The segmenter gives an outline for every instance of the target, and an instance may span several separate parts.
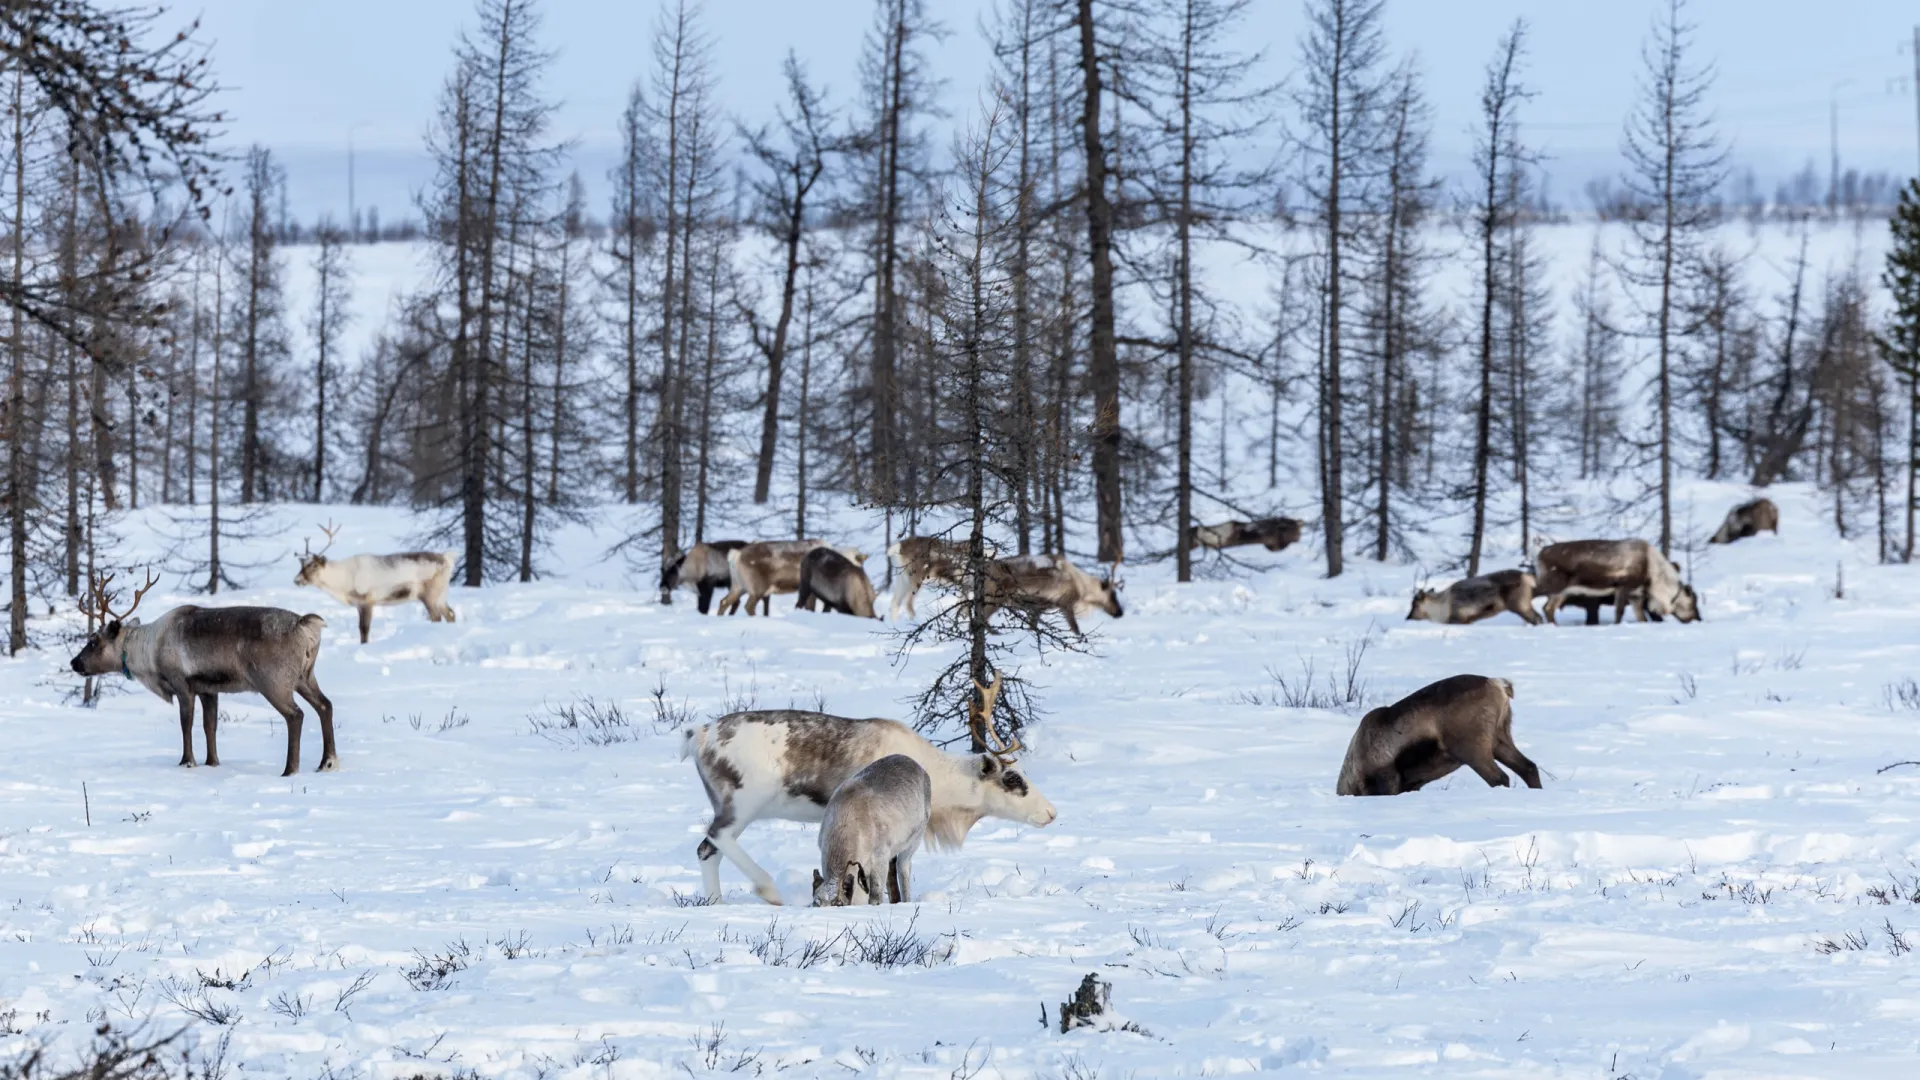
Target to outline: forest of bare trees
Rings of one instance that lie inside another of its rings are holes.
[[[403,234],[428,254],[431,271],[386,310],[354,310],[358,250],[383,230],[287,220],[284,170],[269,147],[223,148],[208,100],[218,60],[160,10],[121,12],[70,0],[0,10],[8,102],[5,413],[10,649],[32,644],[31,616],[79,599],[124,510],[164,502],[177,526],[178,565],[211,592],[233,583],[221,550],[270,502],[397,504],[420,510],[425,541],[458,550],[464,585],[540,577],[556,526],[607,512],[637,523],[622,548],[636,571],[667,561],[744,514],[769,536],[809,532],[808,508],[830,495],[876,510],[889,537],[971,520],[970,543],[1114,562],[1171,559],[1181,581],[1197,573],[1191,529],[1210,520],[1287,512],[1307,520],[1326,573],[1438,549],[1468,571],[1525,551],[1547,511],[1578,483],[1670,550],[1681,541],[1673,491],[1685,477],[1825,484],[1840,531],[1878,538],[1884,558],[1911,557],[1916,379],[1912,330],[1877,323],[1878,266],[1760,265],[1732,225],[1764,216],[1804,237],[1888,199],[1857,174],[1827,199],[1760,199],[1752,176],[1730,170],[1713,119],[1713,84],[1682,0],[1655,0],[1637,100],[1623,101],[1619,179],[1591,188],[1591,254],[1556,278],[1538,231],[1568,225],[1533,147],[1525,22],[1490,42],[1478,117],[1435,117],[1412,44],[1390,39],[1385,0],[1307,0],[1304,38],[1271,56],[1240,43],[1247,0],[1001,0],[984,24],[994,67],[965,116],[944,113],[940,44],[956,33],[925,0],[875,0],[857,71],[843,90],[793,55],[763,124],[728,114],[715,61],[726,29],[696,0],[665,0],[618,113],[605,117],[618,162],[590,184],[557,134],[540,0],[478,0],[472,27],[451,43],[426,143],[436,170]],[[1450,183],[1429,161],[1436,123],[1475,130],[1472,176]],[[297,262],[317,284],[299,295],[286,284]],[[1262,285],[1229,289],[1210,264]]]

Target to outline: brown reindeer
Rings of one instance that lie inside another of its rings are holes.
[[[663,567],[660,585],[662,597],[669,597],[674,590],[683,586],[692,586],[697,592],[697,610],[703,615],[709,613],[714,592],[720,589],[731,589],[732,581],[728,554],[748,545],[743,540],[721,540],[697,544]]]
[[[874,587],[863,569],[834,548],[818,547],[806,553],[801,560],[796,609],[814,610],[816,601],[828,611],[866,618],[877,618],[874,607]]]
[[[794,593],[799,590],[801,563],[808,552],[827,545],[821,540],[810,539],[798,541],[763,541],[749,544],[728,554],[731,577],[731,588],[720,604],[719,613],[725,615],[738,613],[741,598],[745,596],[747,615],[753,616],[757,605],[762,615],[770,615],[770,596]],[[866,556],[853,547],[835,549],[856,565],[864,563]]]
[[[1418,589],[1407,620],[1424,620],[1446,624],[1470,624],[1506,611],[1519,615],[1530,625],[1537,625],[1542,621],[1532,608],[1535,584],[1534,576],[1521,570],[1505,570],[1456,582],[1445,590]]]
[[[1584,540],[1554,544],[1541,549],[1537,559],[1537,593],[1548,596],[1543,615],[1552,622],[1568,593],[1613,595],[1617,624],[1623,620],[1626,608],[1631,602],[1641,622],[1671,614],[1682,624],[1700,619],[1698,598],[1692,588],[1681,581],[1678,568],[1647,542],[1640,540]]]
[[[1118,559],[1104,578],[1096,578],[1073,565],[1064,555],[1030,555],[997,559],[988,565],[985,586],[986,618],[1003,608],[1014,608],[1034,619],[1049,609],[1061,612],[1074,634],[1081,633],[1076,616],[1098,609],[1117,619],[1125,613],[1119,597]]]
[[[1192,547],[1218,550],[1231,547],[1258,544],[1270,551],[1280,551],[1298,541],[1302,534],[1302,523],[1294,519],[1283,517],[1255,519],[1251,522],[1231,521],[1215,525],[1199,526],[1192,531]]]
[[[894,568],[894,583],[889,616],[897,618],[902,611],[909,617],[915,616],[914,601],[924,582],[935,581],[956,589],[963,589],[968,557],[968,544],[928,536],[905,537],[888,548],[888,554]],[[985,550],[986,557],[992,558],[998,553],[990,543]]]
[[[318,686],[313,670],[325,622],[320,616],[262,607],[202,608],[190,605],[174,608],[149,626],[128,617],[154,582],[151,576],[124,612],[111,609],[108,575],[92,584],[97,613],[106,625],[92,635],[70,665],[76,673],[96,677],[119,671],[170,703],[178,701],[182,738],[181,767],[195,766],[192,730],[194,700],[197,696],[202,711],[207,766],[219,766],[216,738],[219,693],[259,692],[284,719],[288,735],[284,776],[297,774],[303,716],[294,699],[297,694],[314,708],[321,722],[323,745],[319,772],[338,769],[331,704]]]
[[[1429,685],[1387,707],[1373,709],[1363,717],[1349,745],[1337,782],[1338,795],[1392,795],[1416,790],[1457,770],[1463,764],[1473,769],[1490,786],[1511,786],[1500,765],[1507,766],[1531,788],[1541,788],[1538,767],[1515,746],[1511,734],[1513,686],[1507,680],[1474,675],[1457,675]]]
[[[1755,536],[1764,529],[1778,535],[1779,512],[1775,503],[1765,498],[1758,498],[1732,508],[1728,513],[1720,528],[1710,539],[1709,543],[1724,544]]]

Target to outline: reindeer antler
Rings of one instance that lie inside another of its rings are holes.
[[[1114,586],[1117,589],[1121,588],[1123,584],[1120,574],[1124,556],[1115,558],[1110,565],[1109,570],[1108,579]]]
[[[148,567],[144,570],[146,581],[136,589],[129,605],[122,611],[116,611],[112,605],[112,591],[108,588],[115,576],[111,571],[102,575],[90,575],[91,590],[93,595],[93,606],[82,610],[89,610],[104,622],[124,621],[135,611],[143,598],[159,580]]]
[[[993,713],[1002,684],[1002,678],[998,672],[994,672],[988,684],[974,683],[978,696],[978,703],[974,707],[973,719],[981,736],[981,741],[988,746],[988,751],[1005,766],[1013,764],[1015,757],[1025,747],[1018,737],[1010,743],[1004,742],[997,737],[992,720]]]
[[[312,552],[310,544],[310,539],[303,541],[306,549],[306,556],[310,557],[323,554],[331,548],[341,526],[334,524],[330,518],[327,524],[320,526],[321,531],[327,536],[327,541],[320,552]]]

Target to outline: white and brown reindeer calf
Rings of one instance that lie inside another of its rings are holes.
[[[1443,590],[1419,589],[1414,597],[1408,620],[1424,620],[1445,624],[1470,624],[1510,610],[1530,625],[1538,625],[1542,621],[1532,608],[1535,583],[1533,575],[1520,570],[1504,570],[1481,576],[1464,579]]]
[[[1302,523],[1290,517],[1260,518],[1249,522],[1231,521],[1213,525],[1197,526],[1192,530],[1192,548],[1220,549],[1258,544],[1270,551],[1280,551],[1298,541],[1302,534]]]
[[[1421,688],[1394,704],[1368,712],[1357,727],[1343,761],[1336,788],[1338,795],[1393,795],[1416,790],[1467,765],[1491,786],[1511,786],[1501,764],[1514,771],[1531,788],[1541,788],[1538,767],[1515,746],[1511,734],[1513,686],[1508,680],[1474,675],[1457,675]]]
[[[962,588],[969,555],[967,544],[931,536],[910,536],[892,544],[887,551],[894,568],[894,582],[889,616],[897,619],[903,611],[908,618],[915,616],[914,601],[925,582],[934,581],[956,589]],[[996,553],[990,546],[985,555],[991,557]]]
[[[318,587],[340,602],[357,609],[360,642],[368,642],[374,608],[420,599],[431,622],[455,622],[455,613],[446,600],[457,552],[413,552],[385,555],[362,555],[330,560],[325,556],[338,530],[329,525],[322,529],[329,541],[318,554],[309,550],[300,556],[301,566],[294,585]]]
[[[731,585],[718,610],[720,615],[736,614],[745,596],[747,615],[754,615],[757,606],[761,615],[770,615],[770,596],[789,594],[799,591],[802,564],[806,555],[814,549],[831,546],[817,539],[795,541],[762,541],[749,544],[728,553]],[[834,548],[857,567],[865,562],[866,555],[851,547]]]
[[[1073,633],[1079,634],[1078,616],[1098,609],[1117,619],[1123,617],[1124,610],[1119,597],[1118,560],[1105,578],[1098,578],[1077,568],[1064,555],[1034,555],[1003,558],[989,564],[985,585],[987,618],[1002,608],[1014,608],[1033,618],[1048,610],[1061,612]]]
[[[201,705],[208,766],[219,766],[216,737],[219,693],[258,692],[284,718],[287,733],[285,776],[298,772],[303,718],[294,696],[305,699],[320,718],[323,744],[319,772],[338,769],[331,704],[318,685],[313,671],[325,623],[320,616],[262,607],[202,608],[190,605],[174,608],[150,625],[128,618],[154,580],[138,590],[126,612],[113,612],[107,590],[110,575],[93,583],[98,613],[106,625],[92,635],[70,665],[77,674],[99,677],[117,672],[136,680],[165,701],[178,703],[182,738],[181,767],[195,766],[192,725],[195,698]]]
[[[840,785],[829,800],[819,832],[821,868],[814,872],[813,898],[816,906],[847,906],[911,901],[911,861],[921,844],[932,814],[932,786],[927,771],[910,757],[894,753],[869,764]]]
[[[1013,764],[1018,743],[979,754],[950,754],[938,749],[904,724],[888,719],[852,719],[805,711],[776,710],[734,713],[686,731],[682,756],[692,756],[714,813],[697,851],[707,898],[720,899],[719,862],[723,855],[750,878],[755,894],[770,904],[781,904],[781,895],[771,876],[743,851],[737,840],[747,825],[762,819],[822,822],[834,793],[853,775],[882,758],[901,754],[919,765],[929,778],[930,810],[924,836],[936,848],[959,847],[977,821],[988,816],[1043,827],[1055,821],[1056,809]]]

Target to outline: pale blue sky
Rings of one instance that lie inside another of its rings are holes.
[[[345,153],[350,130],[360,151],[360,204],[379,204],[391,218],[426,172],[418,147],[459,28],[472,22],[472,0],[202,0],[176,10],[200,13],[228,96],[235,142],[265,142],[289,164],[294,209],[302,216],[345,205]],[[1701,53],[1718,64],[1716,107],[1739,162],[1753,165],[1768,183],[1812,159],[1826,169],[1829,101],[1838,97],[1843,164],[1912,173],[1920,160],[1910,52],[1920,7],[1911,0],[1693,0]],[[1528,77],[1539,93],[1523,115],[1534,139],[1553,156],[1559,197],[1574,202],[1580,181],[1611,166],[1638,72],[1638,52],[1657,0],[1389,0],[1388,37],[1394,51],[1418,51],[1436,113],[1436,150],[1445,168],[1468,144],[1481,69],[1499,34],[1518,14],[1532,22],[1532,62]],[[763,119],[780,93],[779,60],[792,47],[843,103],[854,93],[859,42],[871,14],[871,0],[707,0],[724,103],[747,120]],[[549,88],[563,103],[557,129],[580,143],[582,169],[596,188],[626,89],[643,70],[656,5],[648,0],[546,0],[545,43],[558,54]],[[987,61],[976,27],[984,0],[935,0],[953,34],[935,61],[956,116],[970,108]],[[1301,0],[1256,0],[1243,38],[1268,52],[1269,78],[1284,78],[1292,68],[1302,16]]]

